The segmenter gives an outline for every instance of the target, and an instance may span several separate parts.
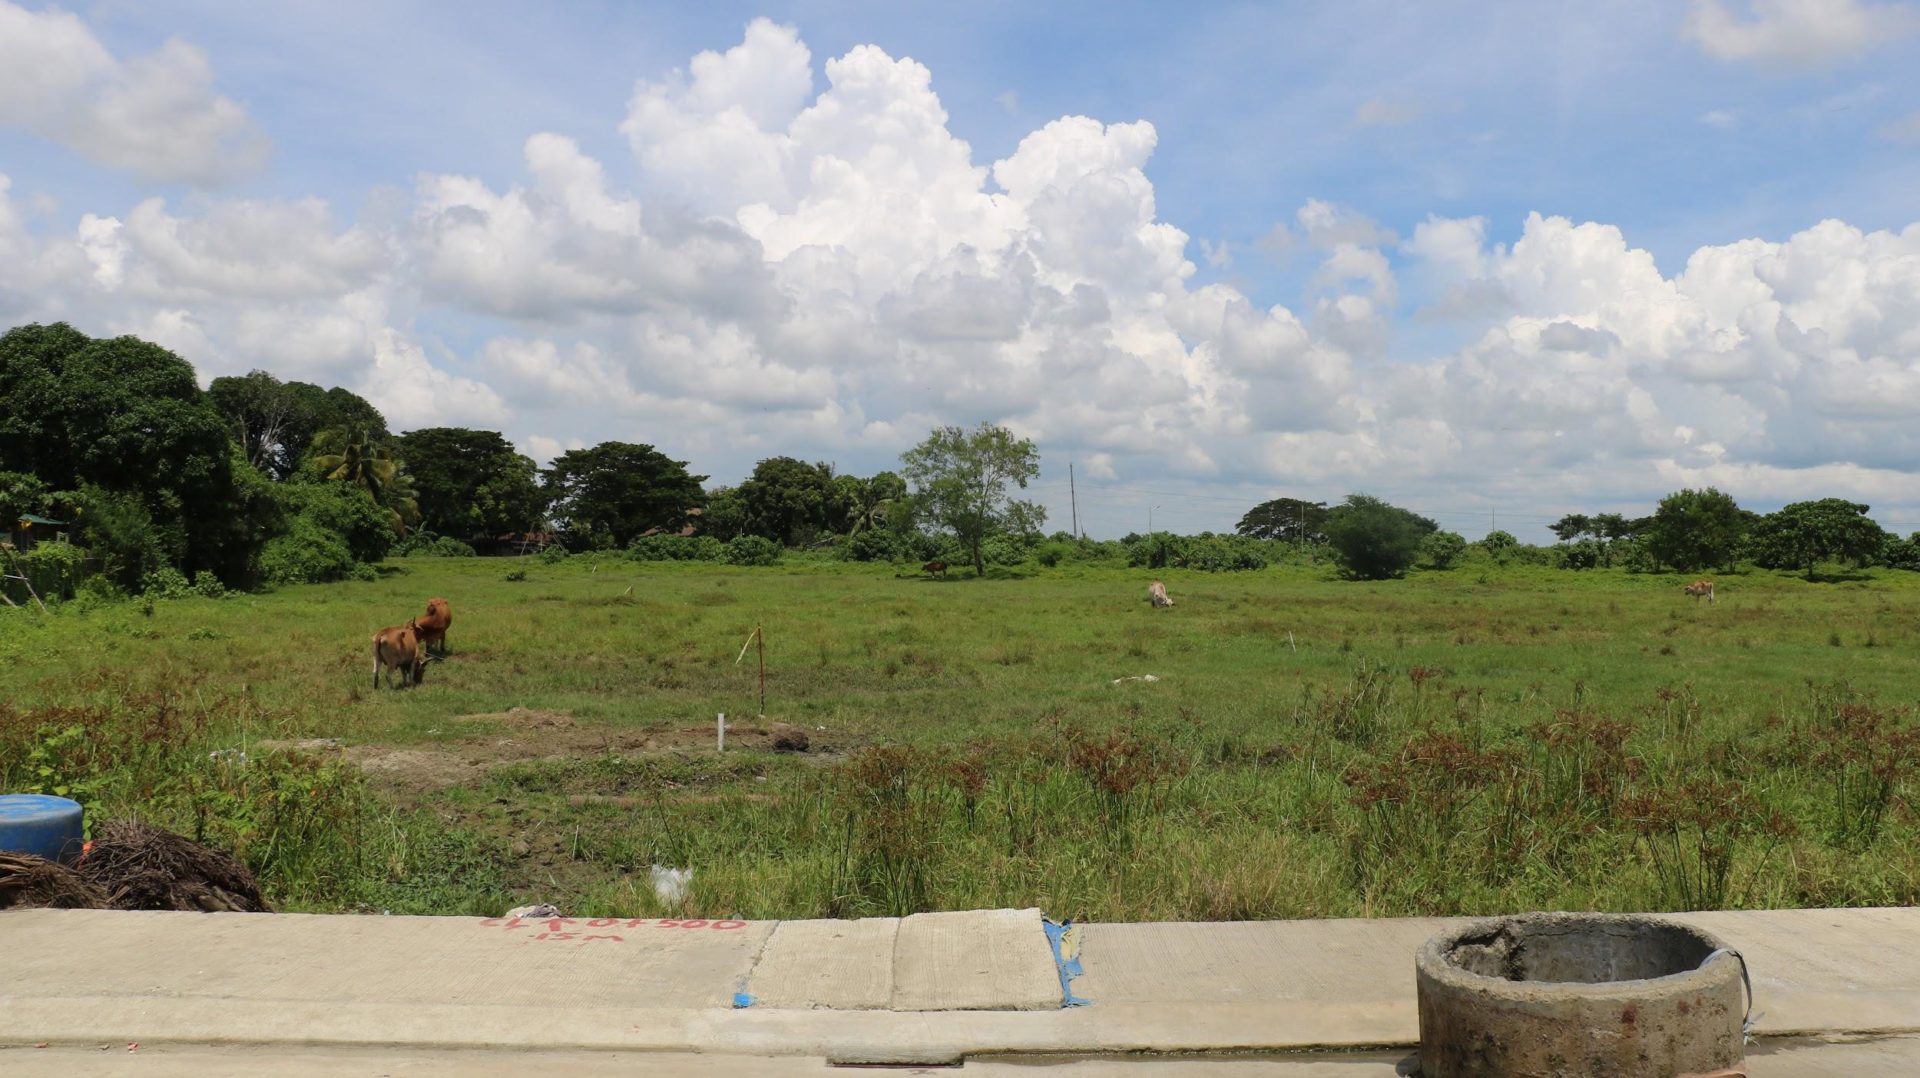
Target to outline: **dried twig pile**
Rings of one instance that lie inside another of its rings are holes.
[[[29,854],[0,851],[0,907],[86,909],[109,909],[108,896],[98,887],[65,865]]]
[[[103,824],[80,865],[80,874],[104,891],[111,908],[131,910],[187,910],[192,911],[271,912],[249,870],[234,857],[137,820],[117,820]]]

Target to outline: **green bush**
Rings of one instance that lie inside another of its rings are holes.
[[[227,590],[216,575],[206,570],[202,570],[195,575],[193,583],[193,591],[202,597],[216,599],[225,597]]]
[[[399,556],[473,557],[477,554],[470,545],[450,536],[438,535],[424,528],[415,531],[393,548],[392,554]]]
[[[145,574],[141,581],[141,593],[160,599],[178,599],[194,594],[192,586],[184,574],[170,566],[162,566]]]
[[[1355,493],[1328,512],[1325,528],[1329,543],[1347,576],[1352,579],[1386,579],[1400,576],[1418,557],[1426,536],[1439,530],[1433,521],[1370,496]]]
[[[542,550],[539,557],[543,564],[553,565],[564,561],[571,555],[568,548],[557,543],[549,545]]]
[[[628,546],[627,557],[637,561],[720,561],[726,555],[727,545],[710,536],[683,536],[672,534],[656,534],[637,538]]]
[[[290,519],[288,534],[283,539],[318,531],[330,535],[346,550],[351,561],[376,562],[387,556],[397,540],[393,527],[393,514],[359,487],[343,482],[289,482],[281,487]],[[261,567],[265,570],[266,554],[263,550]],[[283,565],[287,560],[283,553],[279,560]]]
[[[327,530],[310,518],[298,517],[288,534],[269,540],[260,554],[260,566],[263,579],[271,585],[329,582],[346,578],[357,563],[346,542],[337,534]]]
[[[73,598],[80,583],[85,569],[86,551],[69,543],[49,542],[39,544],[26,553],[18,555],[19,567],[43,602]],[[20,593],[14,592],[15,599],[25,599]]]
[[[1186,568],[1212,572],[1229,571],[1247,571],[1263,569],[1277,559],[1277,546],[1271,541],[1236,535],[1226,535],[1207,532],[1192,537],[1159,532],[1148,536],[1128,535],[1122,542],[1130,566],[1145,568]]]
[[[1599,541],[1590,538],[1563,544],[1556,548],[1560,567],[1571,570],[1580,570],[1598,567],[1603,561],[1604,549]]]
[[[889,529],[871,529],[853,536],[838,549],[844,560],[864,562],[896,562],[912,560],[918,552],[914,535],[896,532]]]
[[[755,535],[741,535],[727,542],[724,560],[727,564],[749,566],[765,566],[777,563],[781,554],[781,547],[771,540]]]
[[[1462,536],[1455,532],[1441,531],[1427,536],[1422,542],[1422,552],[1426,559],[1430,568],[1438,570],[1448,569],[1456,565],[1466,552],[1467,544]]]

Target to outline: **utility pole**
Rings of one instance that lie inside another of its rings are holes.
[[[1070,461],[1070,501],[1072,508],[1073,533],[1077,539],[1081,535],[1077,522],[1077,493],[1074,480],[1074,464]]]

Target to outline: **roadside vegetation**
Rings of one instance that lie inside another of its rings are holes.
[[[603,915],[848,916],[974,906],[1039,905],[1056,915],[1110,920],[1476,913],[1532,908],[1657,909],[1920,902],[1920,742],[1912,685],[1920,634],[1920,575],[1886,570],[1835,571],[1836,583],[1785,570],[1723,575],[1717,606],[1687,600],[1675,575],[1531,567],[1474,548],[1452,569],[1366,584],[1299,556],[1255,573],[1156,568],[1180,605],[1154,611],[1127,556],[989,567],[985,579],[928,580],[909,566],[787,554],[773,567],[624,557],[398,559],[371,580],[236,594],[0,611],[0,786],[67,791],[103,817],[132,814],[237,851],[282,908],[485,914],[533,900]],[[429,594],[453,599],[452,654],[414,691],[371,690],[366,638],[417,609]],[[754,659],[735,660],[755,624],[767,638],[767,717],[807,733],[807,752],[772,752],[753,738],[758,688]],[[685,908],[665,909],[646,879],[654,863],[695,870]],[[714,716],[726,711],[740,733],[723,756],[713,752]]]

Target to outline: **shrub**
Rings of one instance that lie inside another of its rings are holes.
[[[318,531],[331,535],[344,547],[352,561],[376,562],[387,556],[396,543],[392,514],[358,486],[342,482],[283,483],[281,487],[292,519],[287,538]]]
[[[17,556],[21,571],[44,602],[73,598],[85,569],[86,551],[67,543],[51,542],[38,545],[26,553]],[[24,599],[16,590],[13,597]]]
[[[1422,542],[1422,553],[1426,557],[1429,567],[1438,570],[1444,570],[1453,567],[1465,553],[1468,544],[1458,533],[1442,531],[1431,534]]]
[[[141,593],[160,599],[174,599],[183,598],[193,594],[192,587],[185,575],[170,566],[163,566],[150,571],[141,579]]]
[[[568,548],[559,544],[551,544],[544,548],[539,555],[541,563],[551,565],[561,563],[567,559],[571,553]]]
[[[337,534],[322,527],[310,518],[296,518],[290,533],[268,541],[260,555],[260,568],[265,582],[274,585],[330,582],[346,578],[356,562],[346,542]]]
[[[749,566],[765,566],[777,563],[781,554],[781,547],[773,541],[757,535],[741,535],[727,542],[724,560],[727,564]]]
[[[726,553],[726,545],[711,536],[684,536],[668,534],[657,534],[637,538],[628,546],[627,557],[637,561],[720,561]]]
[[[395,546],[391,553],[402,556],[475,557],[477,552],[468,544],[450,536],[437,535],[427,529],[419,529]]]
[[[1556,548],[1561,568],[1576,570],[1595,568],[1603,562],[1604,551],[1600,542],[1591,538],[1563,544]]]
[[[915,549],[911,536],[886,529],[873,529],[856,534],[840,547],[841,556],[848,561],[873,562],[887,561],[894,562],[910,560],[914,557]]]
[[[222,598],[227,594],[226,588],[214,574],[206,570],[202,570],[195,575],[193,583],[193,591],[202,597],[215,599]]]

